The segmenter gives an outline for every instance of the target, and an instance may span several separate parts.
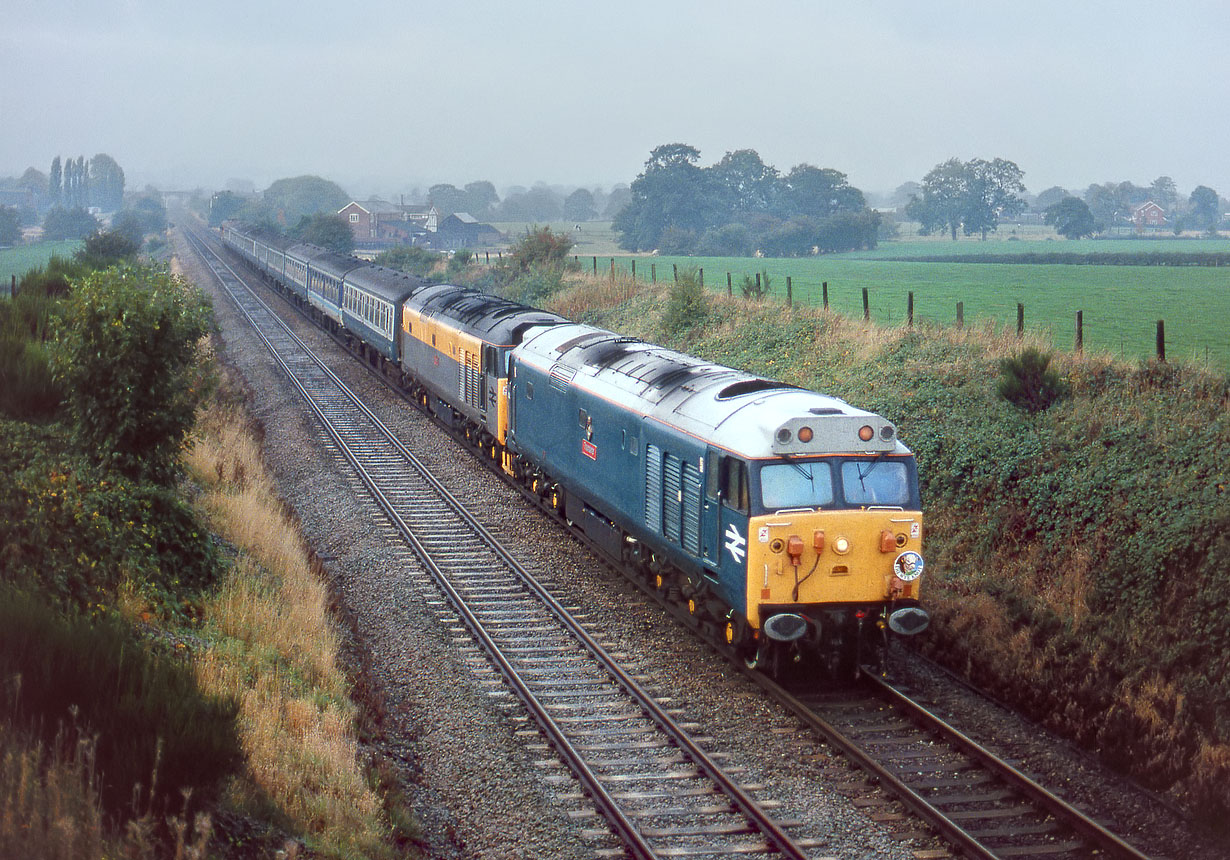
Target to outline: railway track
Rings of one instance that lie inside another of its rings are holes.
[[[191,242],[321,422],[337,451],[344,457],[475,640],[578,782],[619,843],[598,853],[639,858],[750,856],[802,858],[823,843],[792,839],[787,830],[799,822],[777,822],[753,796],[756,786],[740,786],[681,724],[632,677],[496,540],[427,470],[203,240],[188,233]]]

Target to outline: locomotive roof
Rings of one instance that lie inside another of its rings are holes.
[[[868,453],[909,453],[896,437],[895,426],[879,415],[855,408],[837,398],[701,360],[679,352],[585,325],[565,324],[535,333],[519,350],[519,360],[569,384],[743,456],[753,458],[845,452]],[[871,426],[872,439],[859,439],[860,428]],[[808,442],[800,441],[798,431],[806,426],[810,432]]]
[[[506,299],[469,288],[448,284],[439,284],[425,289],[411,298],[410,305],[429,318],[438,317],[452,321],[464,330],[496,345],[511,345],[519,342],[524,331],[536,326],[554,326],[568,323],[563,317]]]
[[[423,288],[424,282],[421,278],[399,271],[380,266],[370,265],[363,265],[348,272],[343,280],[346,285],[378,296],[395,303],[400,302],[417,291]]]

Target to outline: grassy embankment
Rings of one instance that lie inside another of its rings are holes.
[[[359,748],[356,706],[338,656],[338,638],[328,596],[263,468],[256,439],[236,388],[226,385],[201,414],[187,461],[188,477],[172,487],[147,483],[102,468],[82,449],[47,369],[29,374],[19,397],[4,397],[0,413],[0,843],[11,857],[248,856],[303,844],[322,857],[402,857],[416,829],[383,765]],[[6,341],[28,336],[37,350],[0,353],[0,376],[37,366],[59,343],[51,336],[60,300],[30,292],[14,307],[0,301]]]
[[[1025,341],[987,321],[958,330],[922,322],[915,329],[865,324],[857,317],[709,295],[707,310],[689,326],[666,332],[668,288],[586,277],[545,304],[567,316],[670,345],[706,358],[833,394],[890,417],[918,456],[923,483],[929,580],[923,590],[935,621],[922,646],[929,653],[1158,790],[1167,791],[1208,822],[1224,822],[1230,803],[1230,607],[1230,472],[1224,459],[1230,450],[1230,379],[1197,367],[1153,362],[1130,364],[1096,353],[1055,355],[1053,364],[1070,387],[1070,395],[1041,414],[1027,415],[997,396],[998,361],[1028,345],[1047,346],[1049,338],[1029,333]]]

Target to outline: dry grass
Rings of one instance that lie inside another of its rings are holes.
[[[328,610],[328,593],[311,565],[306,547],[264,471],[256,434],[241,410],[216,404],[202,416],[188,460],[192,473],[206,489],[202,503],[214,531],[239,549],[231,575],[206,606],[206,625],[216,631],[218,645],[198,656],[198,680],[207,692],[235,696],[241,703],[239,723],[247,764],[245,776],[229,788],[229,798],[243,809],[256,810],[269,803],[318,851],[328,856],[382,856],[392,851],[383,838],[390,829],[378,797],[365,781],[355,729],[355,708],[348,698],[349,684],[338,664],[338,636]]]
[[[152,860],[156,857],[170,857],[174,860],[204,860],[213,831],[209,815],[199,813],[191,825],[182,817],[170,818],[171,845],[161,844],[155,835],[161,820],[149,807],[135,810],[119,836],[109,832],[104,822],[94,761],[94,742],[86,738],[71,744],[63,731],[50,749],[14,731],[8,724],[0,723],[0,830],[0,860],[98,860],[121,856],[135,860]]]

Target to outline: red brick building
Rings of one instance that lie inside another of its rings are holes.
[[[1162,207],[1152,201],[1148,201],[1132,209],[1132,222],[1138,232],[1148,227],[1161,227],[1166,225],[1165,213]]]
[[[392,204],[379,199],[353,201],[338,211],[338,215],[347,221],[351,228],[357,248],[377,248],[403,244],[417,244],[427,233],[434,233],[438,226],[438,212],[433,206],[405,206]]]

